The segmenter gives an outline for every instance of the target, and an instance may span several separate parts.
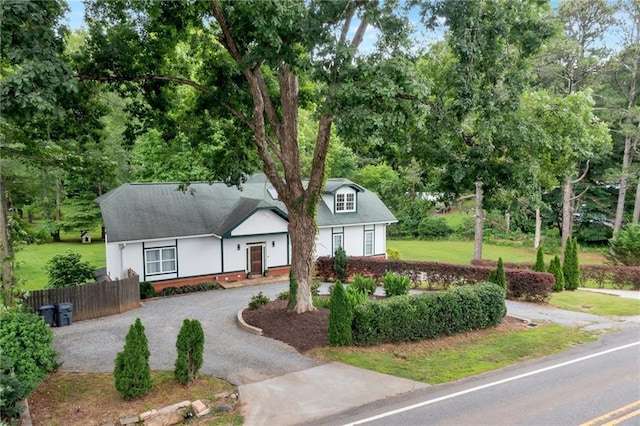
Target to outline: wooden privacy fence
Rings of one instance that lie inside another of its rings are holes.
[[[96,283],[92,283],[55,289],[39,290],[30,292],[29,296],[25,299],[25,303],[37,313],[40,306],[71,302],[73,306],[73,321],[90,319],[122,313],[140,307],[139,280],[139,275],[134,276],[119,280]]]

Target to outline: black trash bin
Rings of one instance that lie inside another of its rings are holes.
[[[54,326],[54,318],[55,306],[53,305],[44,305],[38,307],[38,314],[42,316],[46,324],[50,326]]]
[[[72,324],[73,308],[73,304],[69,302],[65,303],[61,303],[56,306],[56,326],[60,327],[67,326]]]

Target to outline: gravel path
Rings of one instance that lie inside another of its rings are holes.
[[[123,350],[125,337],[131,325],[138,316],[144,325],[150,348],[150,364],[152,369],[173,370],[176,355],[175,342],[184,318],[197,319],[201,322],[205,335],[205,355],[202,373],[225,379],[237,385],[258,381],[313,367],[321,363],[303,356],[290,346],[278,341],[253,334],[239,328],[236,322],[236,315],[239,310],[247,306],[252,296],[260,292],[271,298],[289,286],[285,283],[212,291],[167,298],[160,298],[145,302],[143,307],[122,314],[74,323],[67,327],[54,328],[54,347],[59,352],[63,370],[77,372],[112,372],[116,354]]]

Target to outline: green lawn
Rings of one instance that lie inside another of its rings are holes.
[[[474,241],[431,241],[409,240],[387,240],[387,247],[399,249],[402,259],[410,260],[429,261],[468,265],[472,261],[474,250]],[[533,248],[502,246],[483,244],[483,259],[496,260],[500,257],[506,262],[535,262],[536,252]],[[602,264],[605,259],[601,254],[593,252],[579,252],[580,264]],[[547,263],[552,259],[548,254],[544,259]]]
[[[538,358],[566,350],[579,344],[595,340],[595,334],[583,331],[577,328],[568,328],[557,325],[546,325],[535,328],[504,333],[490,331],[482,333],[469,333],[460,338],[452,337],[408,344],[388,345],[382,350],[378,347],[366,348],[350,347],[338,348],[326,347],[314,351],[324,358],[387,374],[432,384],[443,383],[471,376],[528,360]]]
[[[565,291],[560,293],[553,293],[551,297],[550,303],[554,306],[562,309],[589,313],[602,316],[625,316],[640,315],[640,299],[624,298],[612,295],[598,293],[585,291]]]
[[[51,243],[36,245],[20,246],[16,252],[16,277],[21,283],[20,288],[26,290],[34,290],[43,289],[47,283],[47,274],[44,268],[46,264],[54,255],[63,253],[68,250],[82,254],[82,261],[88,261],[93,268],[101,268],[106,266],[105,247],[103,241],[95,241],[87,245],[77,241],[68,241],[57,243]]]

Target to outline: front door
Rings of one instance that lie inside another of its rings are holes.
[[[250,246],[249,249],[250,253],[249,254],[249,262],[250,260],[249,270],[252,275],[263,275],[263,247],[260,245],[257,246]]]

